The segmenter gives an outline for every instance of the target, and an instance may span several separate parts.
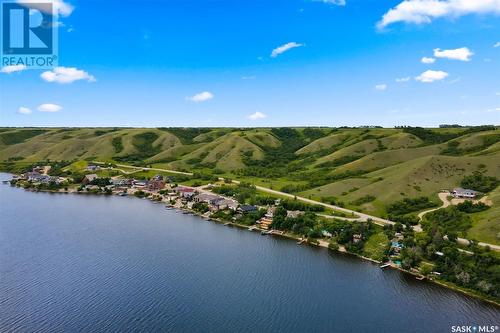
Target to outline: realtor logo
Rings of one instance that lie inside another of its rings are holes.
[[[54,11],[54,6],[52,2],[27,2],[18,1],[14,2],[3,2],[1,15],[2,21],[2,42],[1,67],[8,66],[23,65],[29,68],[48,68],[56,65],[57,55],[56,56],[57,46],[57,17]]]

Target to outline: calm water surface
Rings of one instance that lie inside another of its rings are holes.
[[[166,210],[163,205],[133,198],[35,193],[0,184],[0,332],[123,332],[127,331],[224,332],[450,332],[451,325],[466,324],[499,325],[500,309],[480,301],[392,270],[382,270],[376,265],[348,256],[305,246],[297,246],[294,242],[228,227]]]

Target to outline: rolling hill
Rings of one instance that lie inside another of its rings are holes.
[[[349,207],[384,217],[388,205],[403,198],[427,197],[437,202],[437,192],[459,186],[462,178],[474,172],[500,178],[500,128],[491,126],[430,129],[420,128],[244,128],[0,128],[0,160],[4,169],[13,164],[37,164],[47,160],[72,162],[82,160],[90,161],[95,160],[141,166],[150,165],[161,168],[217,174],[260,184],[273,183],[273,188],[321,200],[335,200]],[[483,231],[487,232],[489,242],[500,233],[500,223],[494,221],[500,211],[500,203],[494,205],[490,210],[475,217],[472,233],[476,236]],[[498,200],[498,191],[491,195]]]

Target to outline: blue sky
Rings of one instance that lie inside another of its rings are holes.
[[[122,1],[100,0],[56,0],[60,9],[59,46],[59,70],[3,69],[0,75],[0,126],[292,126],[307,125],[338,126],[377,125],[388,126],[401,125],[434,126],[445,123],[472,124],[500,124],[500,0],[492,0],[450,0],[429,0],[275,0],[271,1],[199,0],[132,0]],[[430,58],[423,64],[422,57]]]

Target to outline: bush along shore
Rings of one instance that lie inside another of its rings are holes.
[[[49,176],[42,174],[40,170],[14,176],[10,184],[27,190],[57,193],[67,193],[132,196],[163,203],[170,209],[176,209],[183,213],[198,215],[206,220],[246,229],[266,235],[280,236],[293,240],[299,245],[304,244],[321,247],[355,256],[373,262],[382,268],[390,267],[415,276],[419,280],[426,279],[444,286],[482,299],[500,306],[500,259],[498,255],[487,248],[482,248],[473,243],[466,248],[459,247],[454,241],[455,234],[438,223],[447,214],[458,214],[454,211],[437,210],[438,213],[426,215],[422,224],[423,231],[417,233],[410,227],[398,222],[394,225],[379,226],[369,221],[355,221],[335,216],[335,212],[331,212],[329,217],[321,208],[290,199],[283,199],[261,194],[252,185],[221,182],[207,186],[194,187],[184,186],[169,182],[159,175],[147,180],[133,180],[120,177],[114,179],[89,175],[76,179]],[[447,239],[443,239],[443,235],[451,235]]]

